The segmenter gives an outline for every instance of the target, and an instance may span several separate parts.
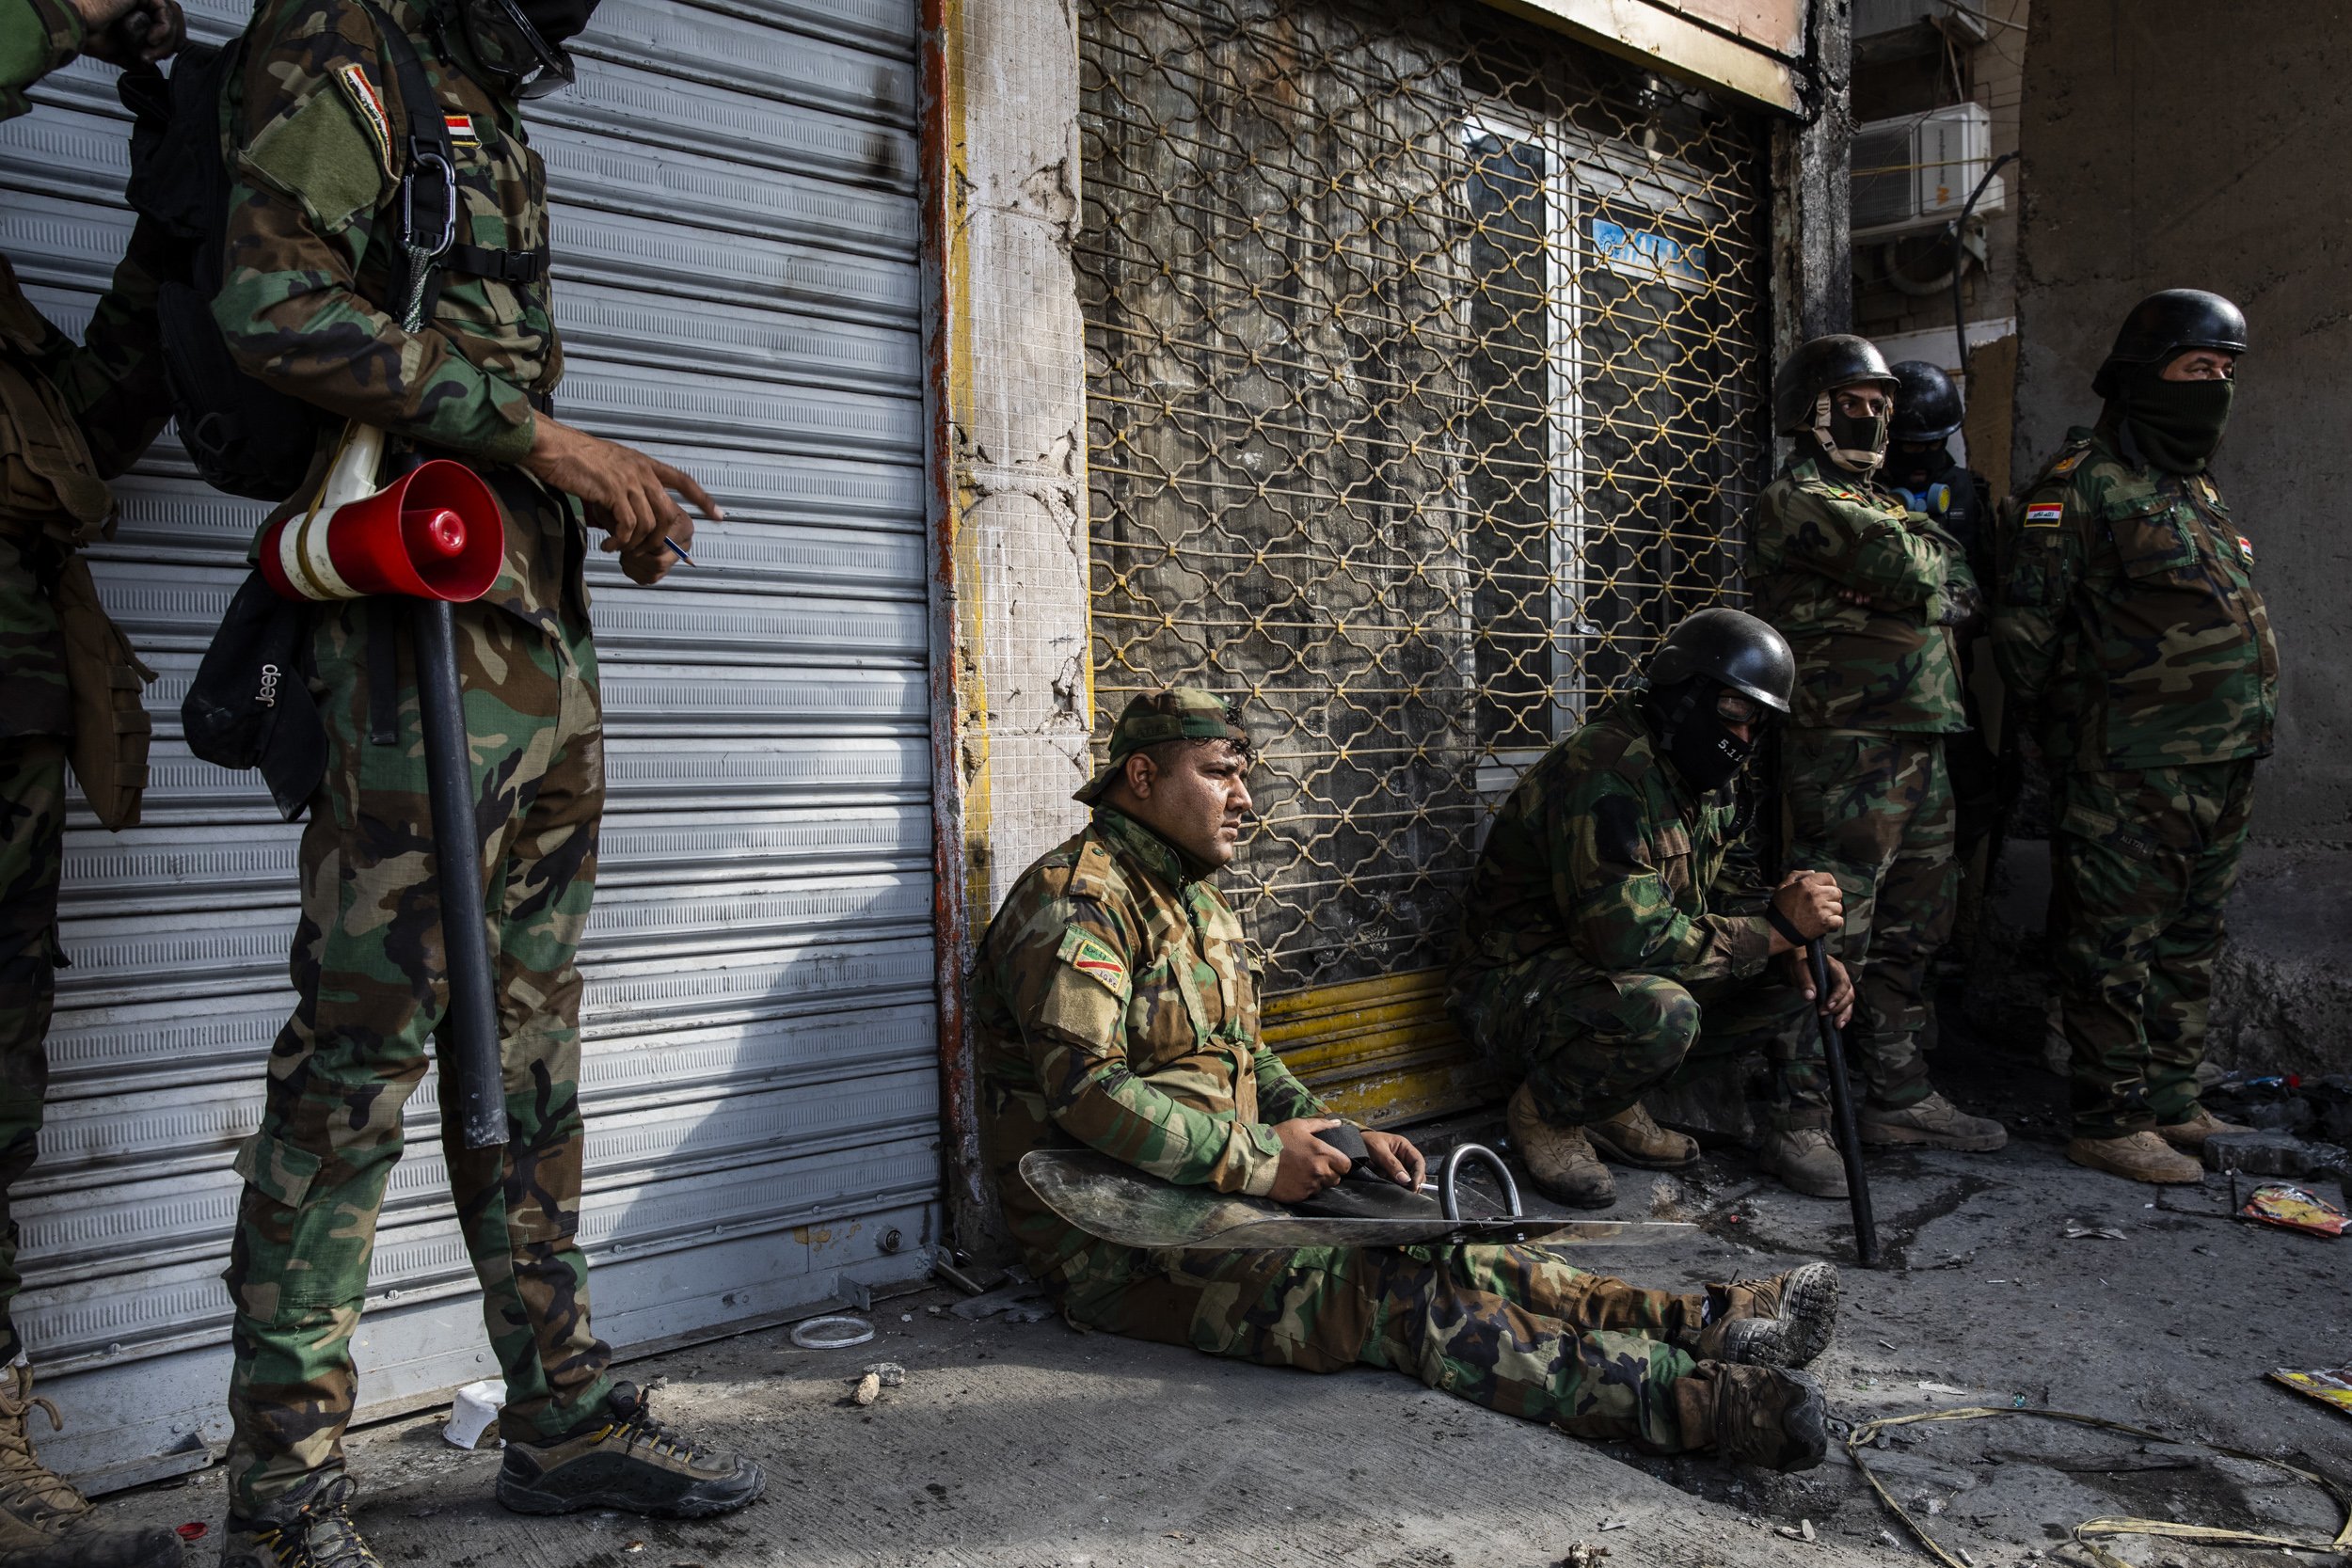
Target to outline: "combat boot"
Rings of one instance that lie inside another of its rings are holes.
[[[1828,1438],[1826,1399],[1820,1386],[1808,1373],[1776,1367],[1702,1362],[1692,1374],[1673,1385],[1685,1447],[1711,1450],[1727,1463],[1756,1465],[1784,1473],[1811,1469],[1824,1458]]]
[[[1826,1131],[1819,1128],[1775,1128],[1769,1132],[1757,1160],[1762,1168],[1800,1194],[1825,1198],[1844,1198],[1849,1196],[1843,1159]]]
[[[169,1528],[107,1524],[72,1485],[40,1464],[31,1435],[29,1416],[36,1407],[47,1415],[53,1433],[62,1429],[56,1404],[33,1394],[31,1367],[14,1364],[0,1370],[0,1568],[176,1568],[183,1557],[179,1537]]]
[[[1524,1083],[1509,1100],[1506,1114],[1508,1132],[1520,1158],[1538,1188],[1555,1199],[1573,1208],[1597,1209],[1609,1207],[1615,1199],[1613,1178],[1595,1153],[1581,1127],[1561,1127],[1546,1121],[1536,1110],[1530,1089]]]
[[[248,1517],[230,1513],[225,1523],[219,1568],[382,1568],[379,1559],[371,1551],[349,1517],[348,1506],[358,1488],[346,1473],[334,1471],[314,1474],[267,1506],[262,1513]]]
[[[2154,1132],[2145,1131],[2110,1138],[2075,1138],[2067,1145],[2066,1158],[2077,1164],[2134,1180],[2154,1184],[2194,1184],[2202,1180],[2204,1171],[2200,1162],[2173,1148]]]
[[[1585,1127],[1586,1137],[1597,1150],[1618,1163],[1653,1170],[1681,1170],[1694,1164],[1698,1157],[1698,1147],[1691,1137],[1661,1128],[1639,1101],[1612,1117]]]
[[[1700,1360],[1803,1369],[1827,1349],[1833,1336],[1839,1298],[1839,1280],[1834,1265],[1817,1261],[1765,1280],[1745,1280],[1707,1288],[1708,1322],[1700,1334],[1695,1355]]]
[[[2227,1122],[2200,1105],[2195,1107],[2190,1117],[2180,1122],[2156,1126],[2155,1132],[2168,1144],[2184,1150],[2201,1151],[2212,1136],[2251,1132],[2253,1128]]]
[[[584,1508],[608,1509],[690,1519],[727,1513],[755,1501],[765,1488],[764,1472],[756,1463],[697,1444],[650,1415],[646,1395],[631,1384],[615,1384],[607,1410],[565,1437],[540,1444],[509,1437],[496,1491],[499,1501],[512,1511],[536,1514],[563,1513]]]
[[[1865,1104],[1856,1116],[1861,1141],[1867,1147],[1906,1146],[1986,1153],[2005,1147],[2008,1132],[1999,1121],[1966,1115],[1937,1091],[1920,1101],[1896,1111]]]

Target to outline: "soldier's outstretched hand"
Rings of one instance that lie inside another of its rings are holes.
[[[1788,872],[1771,900],[1782,917],[1807,940],[1839,929],[1844,926],[1842,891],[1834,875],[1825,871],[1800,869]],[[1774,932],[1775,950],[1787,950],[1785,938]]]
[[[1410,1190],[1418,1190],[1426,1177],[1425,1158],[1411,1142],[1400,1135],[1365,1128],[1362,1134],[1375,1167],[1385,1177]]]
[[[82,53],[118,68],[159,62],[176,53],[186,40],[185,18],[177,0],[71,0],[87,30]]]
[[[1339,1125],[1338,1117],[1300,1117],[1276,1124],[1273,1129],[1281,1148],[1276,1181],[1268,1196],[1278,1202],[1296,1203],[1333,1185],[1344,1178],[1353,1164],[1348,1156],[1315,1135],[1323,1130]]]
[[[519,465],[548,485],[576,496],[587,504],[591,522],[610,534],[603,547],[622,553],[627,566],[630,553],[656,550],[665,534],[690,545],[692,520],[675,497],[682,496],[713,521],[723,516],[720,508],[692,476],[635,449],[599,438],[543,415],[535,421],[532,448]],[[634,569],[629,574],[639,581],[650,580]]]

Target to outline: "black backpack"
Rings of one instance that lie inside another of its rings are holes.
[[[224,95],[242,71],[246,40],[242,37],[224,47],[192,44],[179,52],[168,77],[151,69],[124,72],[118,92],[135,118],[126,199],[139,214],[163,226],[174,241],[167,275],[159,280],[158,306],[162,349],[179,437],[205,483],[230,494],[270,501],[284,500],[303,483],[330,414],[246,375],[237,365],[211,311],[222,285],[230,185],[224,148]],[[435,223],[463,209],[454,198],[453,146],[415,46],[395,22],[369,3],[411,121],[407,172],[385,211]],[[423,264],[437,274],[441,260],[469,261],[485,256],[445,230]],[[375,303],[398,314],[411,281],[401,235],[395,235],[394,304]]]

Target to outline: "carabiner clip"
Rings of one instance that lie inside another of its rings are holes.
[[[432,146],[412,141],[410,151],[410,169],[401,187],[400,225],[402,245],[429,258],[437,258],[448,251],[454,243],[457,225],[457,182],[453,166]],[[415,193],[421,167],[435,170],[440,179],[443,198],[438,239],[428,246],[418,240],[415,207]]]

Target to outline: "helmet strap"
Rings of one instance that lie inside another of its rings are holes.
[[[1867,475],[1879,468],[1884,459],[1884,450],[1855,449],[1839,445],[1834,429],[1835,393],[1833,389],[1820,392],[1815,401],[1812,432],[1815,440],[1824,453],[1839,467],[1858,475]]]

